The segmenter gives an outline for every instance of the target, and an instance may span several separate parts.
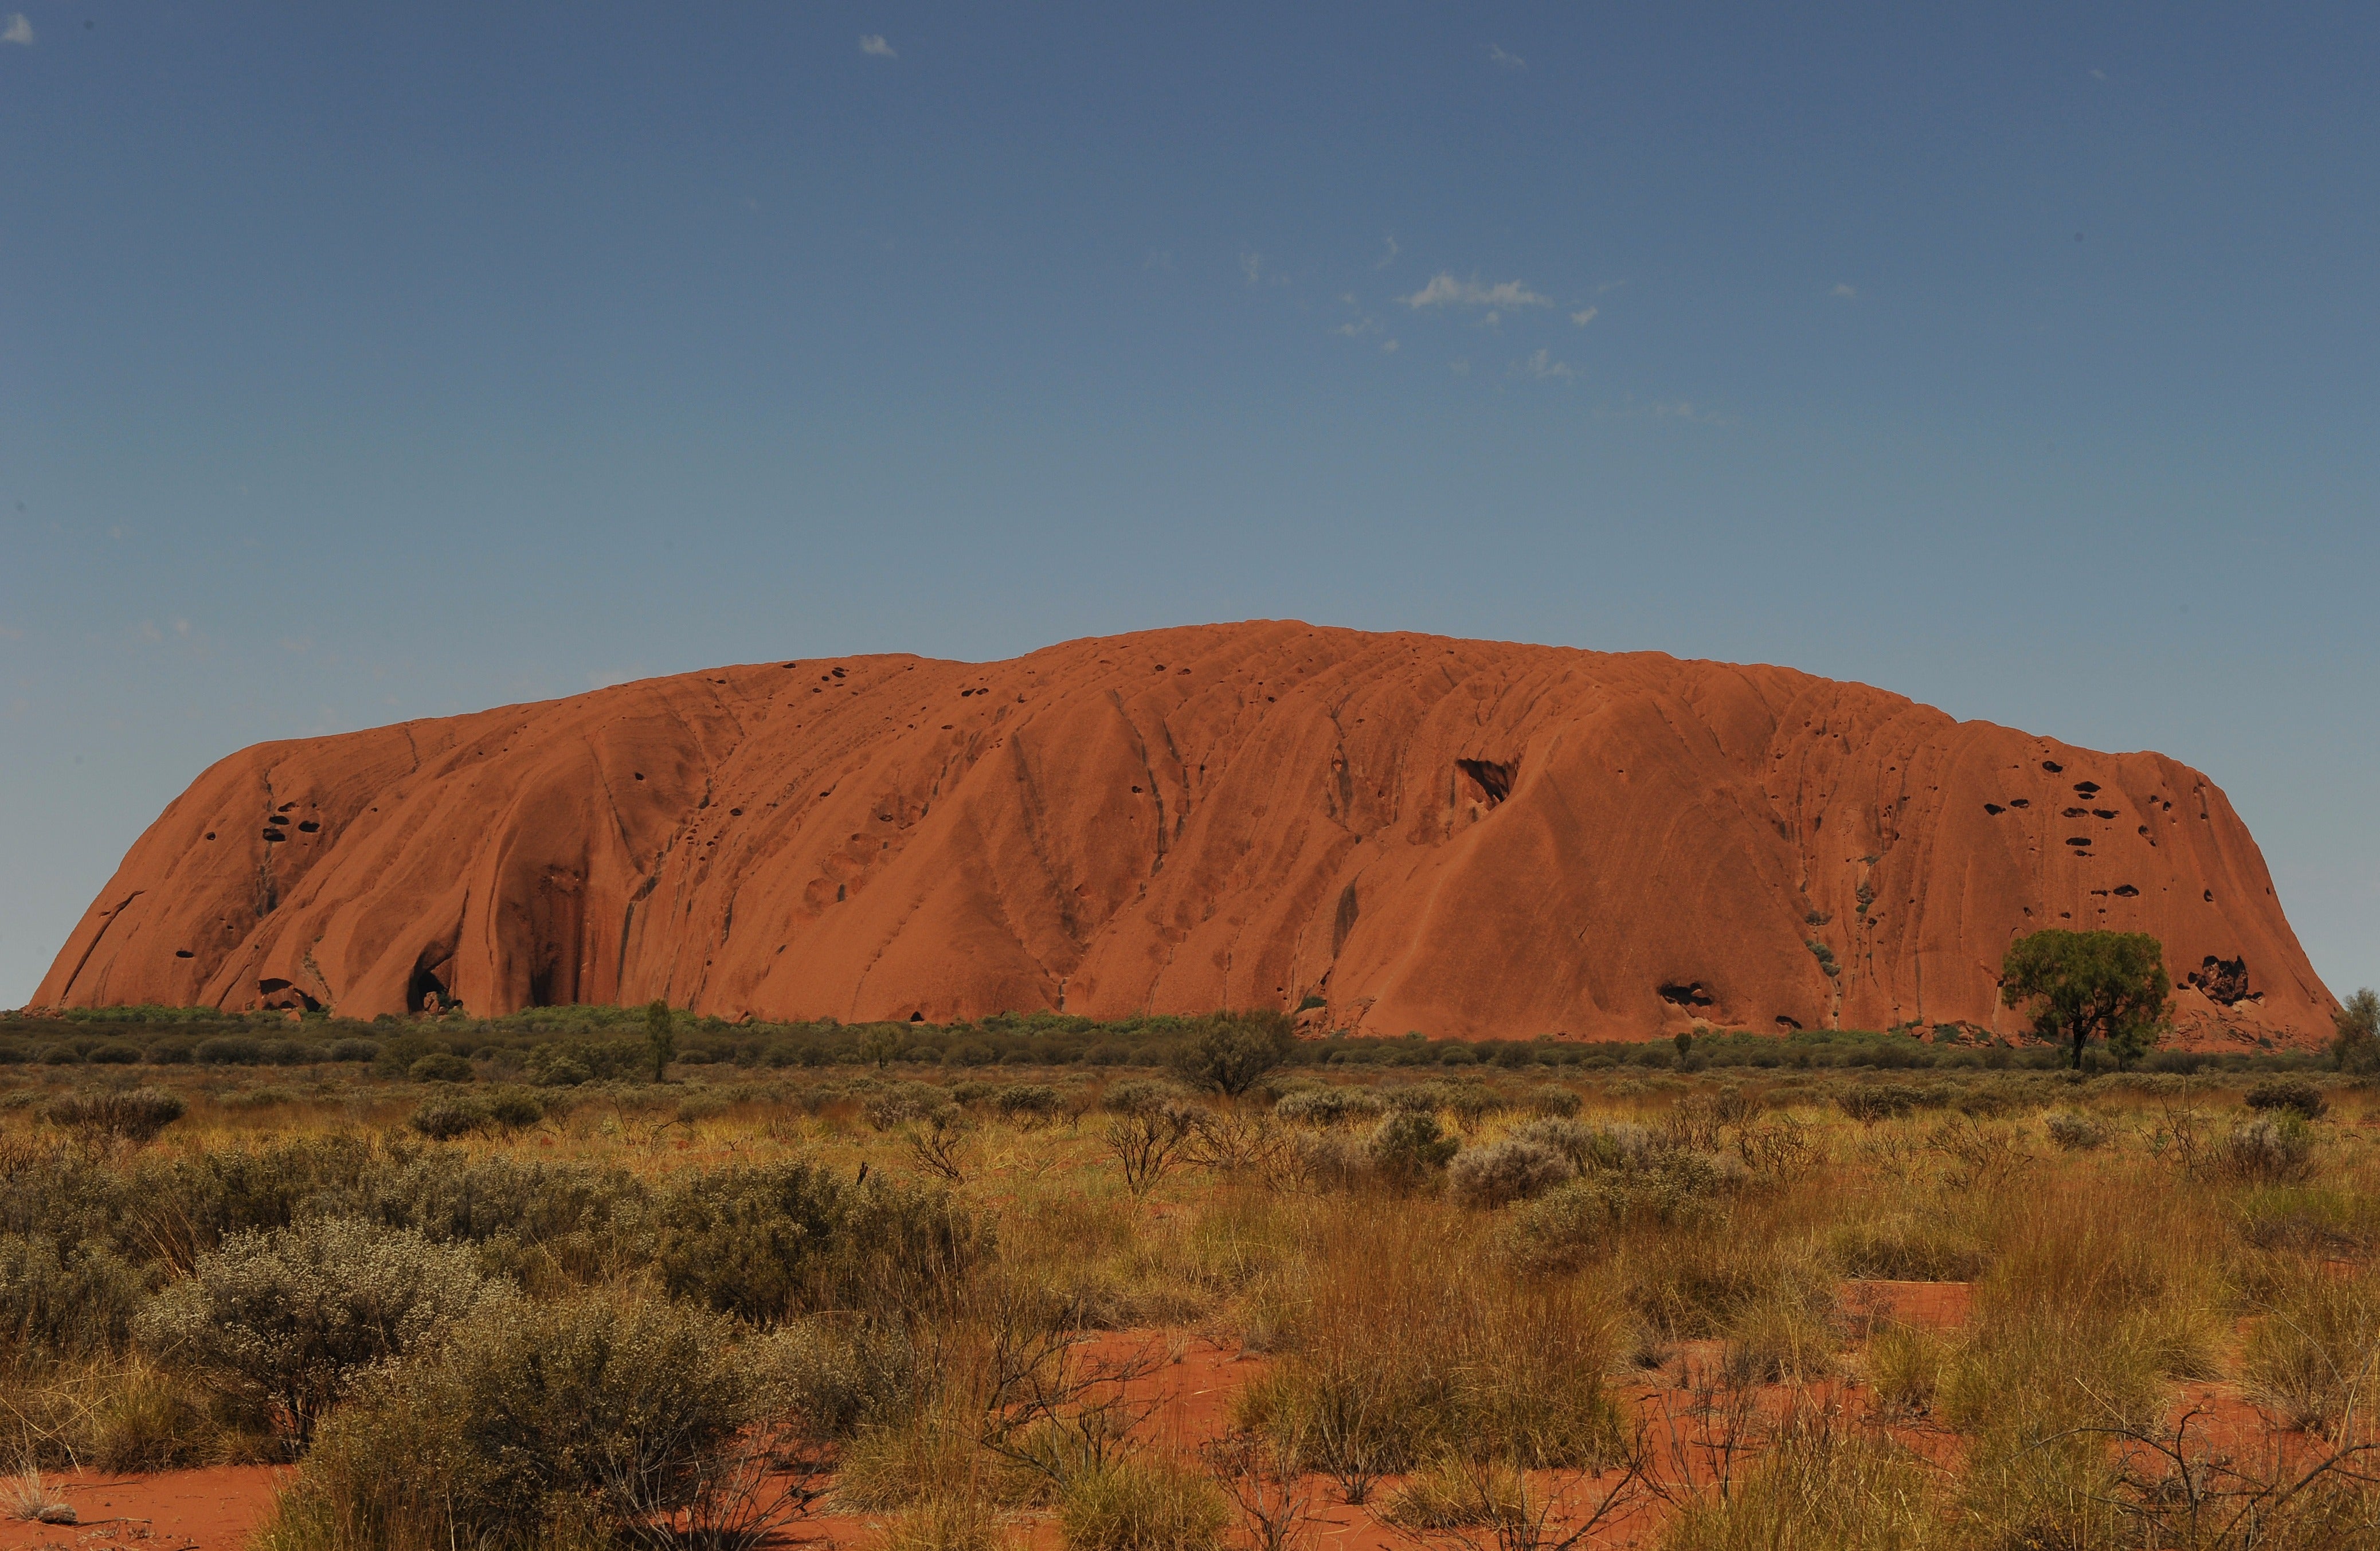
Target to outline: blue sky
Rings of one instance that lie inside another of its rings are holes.
[[[2163,749],[2210,772],[2259,836],[2295,927],[2335,991],[2380,981],[2380,522],[2379,12],[2371,7],[1153,6],[140,6],[0,1],[0,995],[21,1001],[132,838],[207,762],[248,743],[460,710],[725,662],[887,648],[988,660],[1082,634],[1257,616],[1792,664],[2095,747]]]

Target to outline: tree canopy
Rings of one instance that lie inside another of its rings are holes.
[[[2335,1033],[2332,1048],[2338,1070],[2348,1072],[2366,1072],[2380,1064],[2380,994],[2366,987],[2350,995],[2334,1014]]]
[[[1184,1081],[1235,1097],[1282,1061],[1295,1043],[1292,1021],[1286,1014],[1275,1012],[1220,1012],[1207,1020],[1175,1049],[1171,1065]]]
[[[2012,1008],[2034,1004],[2034,1031],[2040,1036],[2070,1044],[2071,1064],[2078,1070],[2088,1040],[2106,1039],[2119,1066],[2128,1065],[2154,1044],[2165,1029],[2171,986],[2158,939],[2150,934],[2050,929],[2032,933],[2010,945],[2002,963],[2002,1000]]]
[[[645,1014],[648,1049],[655,1084],[664,1080],[668,1064],[675,1057],[676,1048],[672,1010],[665,1000],[656,999],[647,1007]]]

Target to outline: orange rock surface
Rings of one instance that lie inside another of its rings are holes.
[[[2048,925],[2150,931],[2166,944],[2181,1044],[2320,1040],[2334,1003],[2294,939],[2254,842],[2212,782],[2160,754],[2101,755],[1787,669],[1257,622],[1079,640],[990,665],[883,655],[750,665],[625,685],[555,701],[249,748],[210,768],[140,838],[56,959],[34,1004],[327,1005],[348,1016],[399,1012],[438,994],[484,1014],[559,1002],[670,1002],[727,1016],[951,1020],[1049,1007],[1094,1016],[1328,1002],[1304,1024],[1381,1035],[1644,1039],[1702,1023],[1762,1030],[1958,1023],[2013,1034],[2022,1021],[1997,1002],[1996,967],[2012,937]]]

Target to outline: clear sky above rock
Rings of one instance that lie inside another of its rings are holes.
[[[1796,665],[2095,747],[2160,749],[2207,769],[2262,841],[2293,924],[2335,991],[2380,981],[2380,14],[2368,7],[1636,7],[1275,6],[142,7],[0,3],[0,1004],[21,1000],[138,831],[211,760],[248,743],[477,708],[714,663],[886,649],[987,660],[1077,635],[1260,616]]]

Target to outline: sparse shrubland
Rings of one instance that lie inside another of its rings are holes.
[[[238,1460],[293,1462],[261,1551],[750,1546],[805,1515],[883,1546],[989,1551],[1042,1530],[1084,1551],[1318,1545],[1319,1506],[1404,1540],[1551,1551],[1586,1521],[1679,1551],[1758,1546],[2306,1546],[2374,1544],[2371,1412],[2380,1401],[2380,1173],[2361,1043],[2335,1061],[2145,1054],[2131,1073],[2069,1047],[2009,1048],[1876,1036],[1695,1036],[1686,1048],[1505,1044],[1444,1054],[1431,1040],[1282,1040],[1269,1021],[994,1019],[963,1029],[733,1026],[647,1010],[548,1009],[510,1020],[295,1024],[158,1013],[43,1024],[44,1061],[0,1062],[0,1421],[16,1465],[125,1470]]]

